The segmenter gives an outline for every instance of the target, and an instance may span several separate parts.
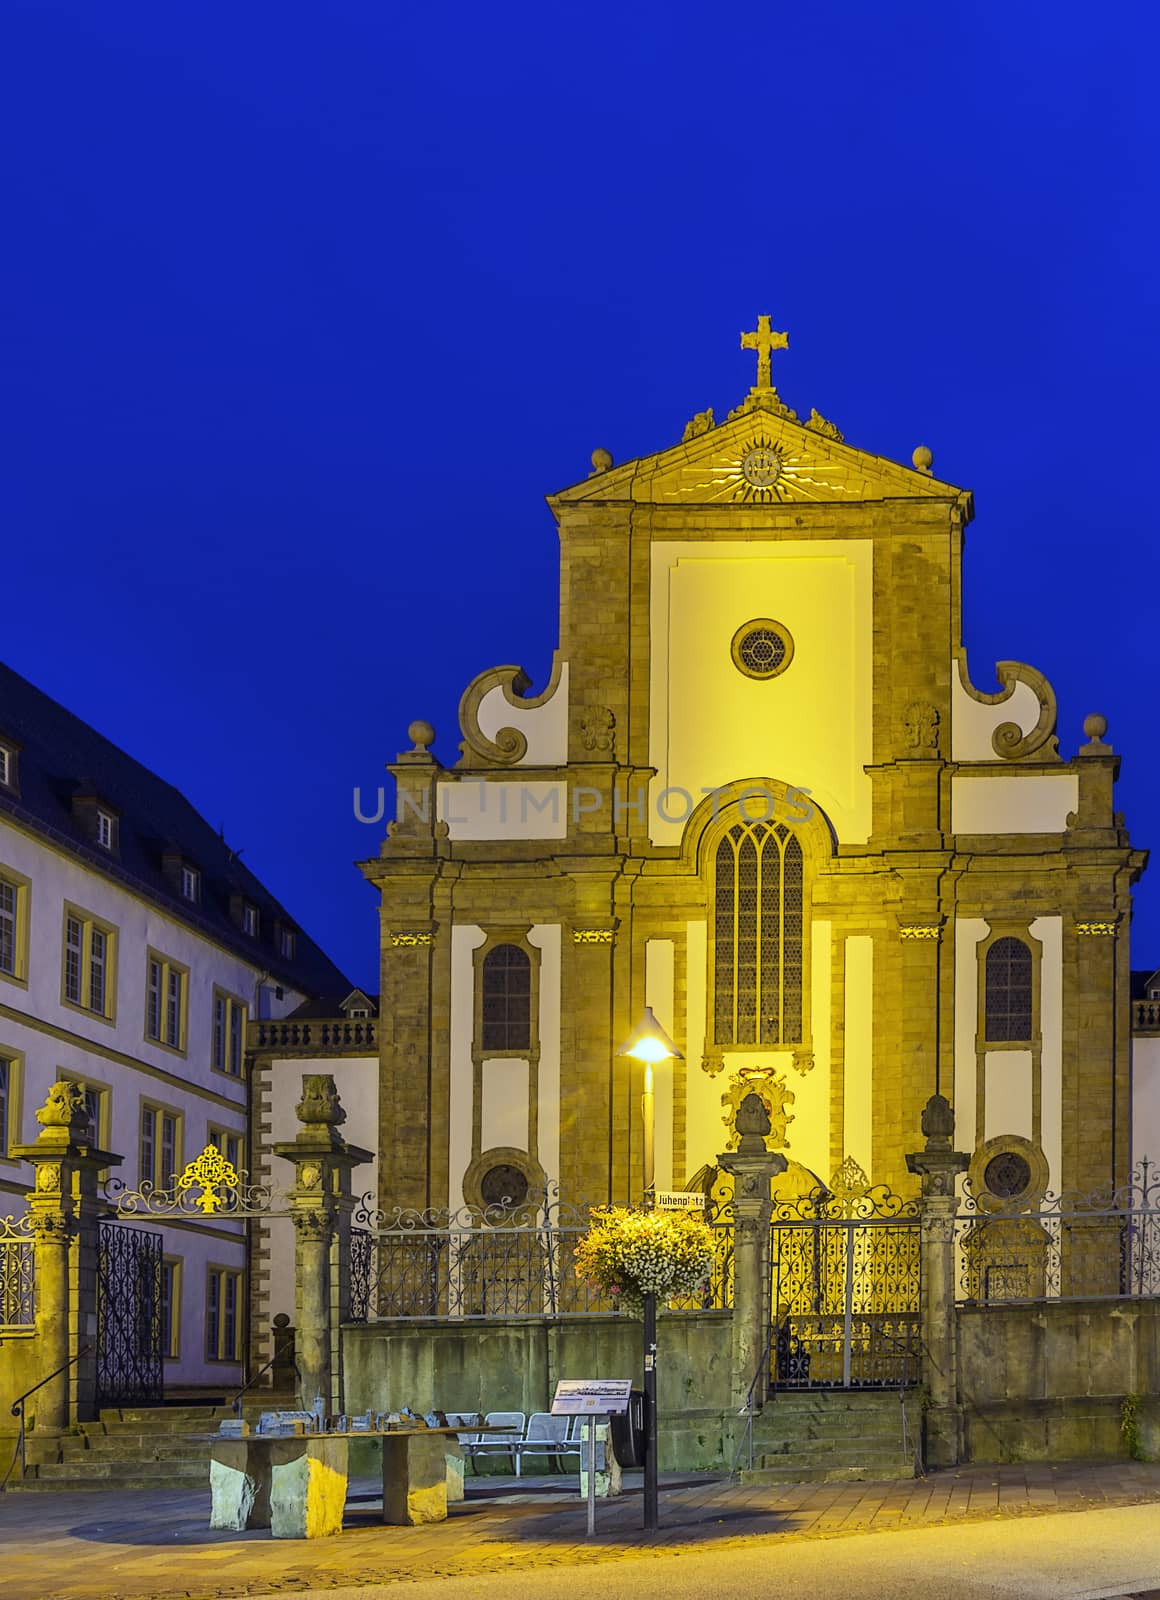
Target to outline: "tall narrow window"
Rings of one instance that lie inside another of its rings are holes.
[[[484,1050],[512,1051],[531,1048],[531,961],[527,952],[517,945],[506,943],[497,945],[487,952],[482,962],[482,1018],[480,1047]]]
[[[157,1113],[151,1106],[142,1107],[139,1162],[139,1181],[153,1183],[156,1157],[156,1131]]]
[[[66,908],[63,971],[63,996],[65,1001],[102,1016],[112,1017],[113,1009],[114,948],[115,932],[82,912]]]
[[[18,891],[17,885],[0,877],[0,970],[14,976],[17,970],[17,925]]]
[[[1033,1033],[1033,953],[1024,941],[1015,937],[1003,937],[996,940],[985,953],[985,1038],[987,1043],[1010,1042],[1031,1042]]]
[[[179,1355],[179,1333],[181,1321],[180,1307],[181,1289],[181,1259],[176,1257],[165,1257],[162,1264],[161,1293],[162,1351],[165,1359],[176,1359]]]
[[[6,1157],[12,1134],[10,1123],[14,1084],[14,1063],[11,1057],[0,1055],[0,1159]]]
[[[184,1049],[187,972],[163,957],[151,955],[147,962],[146,1033],[148,1037],[177,1050]]]
[[[208,1360],[237,1361],[239,1357],[240,1308],[242,1275],[236,1270],[212,1267],[208,1270],[206,1302],[206,1352]]]
[[[803,858],[800,842],[784,824],[736,823],[719,842],[715,862],[714,1034],[716,1044],[769,1046],[802,1043],[804,962],[804,915]]]
[[[66,999],[75,1004],[80,1005],[82,992],[82,959],[83,925],[79,919],[70,916],[66,919],[65,972],[64,986]]]
[[[222,991],[215,990],[213,1000],[211,1062],[214,1069],[235,1077],[241,1076],[242,1070],[244,1031],[246,1010],[240,1001]]]
[[[141,1108],[140,1133],[140,1178],[149,1182],[156,1188],[168,1190],[172,1187],[177,1172],[180,1137],[180,1116],[160,1106],[144,1103]]]
[[[101,929],[93,927],[90,932],[89,969],[89,1009],[103,1014],[105,1009],[107,938]]]

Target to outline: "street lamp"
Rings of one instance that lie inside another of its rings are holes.
[[[683,1058],[682,1053],[657,1021],[651,1007],[645,1006],[641,1021],[617,1051],[616,1055],[640,1061],[645,1069],[642,1099],[642,1118],[644,1134],[644,1202],[650,1210],[654,1204],[655,1132],[653,1067],[662,1061]],[[644,1388],[645,1400],[644,1527],[646,1531],[656,1530],[658,1523],[657,1398],[656,1364],[657,1356],[656,1318],[656,1297],[653,1291],[643,1295]]]

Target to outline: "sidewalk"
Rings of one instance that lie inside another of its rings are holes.
[[[380,1505],[370,1481],[353,1482],[342,1538],[314,1541],[272,1541],[267,1531],[212,1533],[207,1529],[209,1493],[13,1493],[0,1496],[0,1600],[38,1600],[50,1593],[62,1600],[228,1600],[254,1592],[293,1594],[304,1589],[417,1580],[613,1560],[627,1551],[664,1557],[697,1547],[842,1536],[850,1533],[1053,1513],[1160,1500],[1160,1465],[1126,1461],[969,1467],[902,1482],[741,1487],[727,1479],[670,1475],[662,1481],[661,1528],[654,1536],[642,1533],[639,1475],[628,1475],[628,1491],[621,1500],[597,1503],[597,1537],[589,1542],[574,1477],[469,1480],[469,1497],[445,1523],[417,1528],[387,1527],[376,1519]]]

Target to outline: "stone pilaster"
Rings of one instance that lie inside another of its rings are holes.
[[[43,1129],[33,1144],[12,1147],[12,1157],[29,1161],[36,1170],[28,1201],[33,1220],[37,1364],[39,1377],[49,1379],[29,1402],[39,1432],[63,1431],[73,1422],[94,1415],[97,1325],[98,1171],[121,1163],[121,1157],[89,1146],[83,1095],[78,1085],[62,1080],[53,1085],[42,1108],[35,1113]]]
[[[741,1103],[734,1122],[741,1137],[738,1151],[719,1154],[718,1166],[734,1175],[733,1220],[734,1230],[732,1348],[732,1397],[735,1405],[744,1403],[755,1380],[754,1399],[759,1407],[766,1399],[766,1384],[757,1372],[766,1348],[770,1327],[769,1285],[770,1281],[769,1238],[771,1211],[770,1179],[786,1169],[786,1157],[768,1150],[764,1137],[770,1132],[770,1120],[764,1104],[756,1094],[748,1094]]]
[[[955,1313],[955,1218],[957,1210],[956,1177],[968,1168],[969,1156],[953,1149],[954,1113],[945,1097],[936,1094],[929,1099],[922,1115],[922,1130],[926,1138],[924,1150],[907,1156],[908,1169],[922,1178],[921,1216],[923,1377],[929,1400],[926,1416],[925,1452],[927,1465],[946,1466],[959,1462],[962,1442],[957,1376],[957,1329]]]
[[[296,1110],[301,1127],[295,1140],[276,1144],[275,1154],[294,1163],[296,1181],[290,1208],[295,1231],[296,1341],[299,1405],[309,1409],[318,1393],[330,1413],[340,1412],[344,1405],[340,1351],[341,1321],[349,1310],[350,1222],[352,1208],[351,1169],[372,1159],[370,1151],[348,1144],[337,1131],[345,1116],[331,1075],[303,1075],[303,1097]]]

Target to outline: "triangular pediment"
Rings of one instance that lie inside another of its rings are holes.
[[[659,453],[593,473],[587,480],[548,498],[554,510],[585,501],[630,501],[657,505],[819,503],[854,503],[898,498],[958,500],[970,516],[970,494],[931,475],[847,445],[836,428],[815,413],[803,424],[773,391],[754,390],[743,405],[721,424],[707,426],[702,417],[689,426],[703,430]]]

